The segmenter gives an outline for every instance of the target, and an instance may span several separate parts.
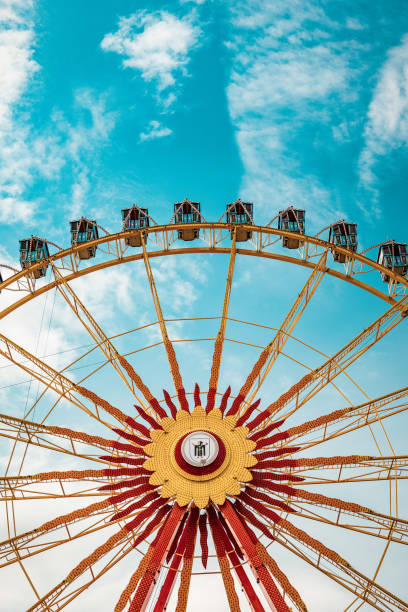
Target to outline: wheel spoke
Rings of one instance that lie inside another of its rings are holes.
[[[26,432],[14,432],[6,433],[2,430],[0,434],[2,438],[13,440],[16,443],[21,442],[27,445],[33,445],[51,451],[97,462],[105,463],[96,455],[80,453],[75,450],[61,446],[54,442],[42,439],[41,436],[33,434],[26,434]]]
[[[115,607],[115,612],[122,612],[127,605],[141,578],[144,574],[147,568],[154,550],[155,546],[154,544],[151,544],[148,549],[148,550],[140,562],[138,568],[132,575],[127,585],[123,591]],[[158,533],[159,536],[163,528],[163,525]]]
[[[265,594],[268,602],[272,610],[280,610],[283,612],[289,612],[289,609],[271,577],[267,569],[264,565],[254,543],[246,531],[242,522],[231,503],[228,500],[221,508],[222,513],[231,530],[240,544],[250,564],[256,578],[263,585]]]
[[[236,228],[234,228],[232,232],[232,243],[227,276],[226,281],[222,313],[220,322],[220,326],[214,345],[214,350],[212,362],[211,373],[209,384],[209,389],[207,399],[207,411],[213,410],[214,402],[217,391],[220,368],[224,343],[226,326],[228,318],[228,313],[233,276],[234,272],[236,255]]]
[[[77,454],[73,442],[77,442],[100,449],[106,452],[106,449],[120,451],[123,455],[133,454],[143,454],[141,447],[148,443],[149,440],[125,432],[115,427],[114,432],[125,439],[130,439],[134,444],[127,444],[111,439],[107,439],[101,436],[91,435],[84,432],[62,427],[47,425],[0,414],[0,422],[9,428],[1,434],[8,437],[8,432],[18,432],[19,437],[26,436],[28,443],[35,443],[36,439],[49,441],[47,436],[50,437],[53,445],[65,452],[66,448],[56,444],[55,439],[68,440],[70,448],[67,450],[72,454],[83,457],[88,457],[88,455],[81,455]]]
[[[19,559],[27,559],[46,551],[100,530],[119,523],[121,518],[111,522],[112,509],[103,509],[92,516],[96,519],[92,523],[74,533],[72,526],[84,520],[80,518],[69,521],[65,521],[59,525],[44,532],[38,533],[34,530],[16,536],[0,543],[0,567],[6,566],[18,562]],[[36,542],[36,540],[55,531],[63,529],[63,534],[58,538],[44,542]]]
[[[312,506],[336,513],[336,525],[342,521],[344,516],[351,516],[368,525],[365,532],[371,535],[378,535],[382,537],[390,538],[393,532],[396,532],[395,541],[408,544],[408,521],[396,517],[378,513],[367,507],[353,502],[320,494],[267,480],[260,479],[256,474],[244,495],[251,503],[259,501],[263,502],[265,506],[273,510],[277,507],[287,511],[293,511],[299,504],[301,509],[306,509],[310,514],[309,518],[317,517],[317,520],[331,521],[324,516],[317,514],[317,510],[311,510],[308,506]],[[355,525],[345,524],[343,526],[353,529]],[[264,489],[265,493],[259,490]]]
[[[69,535],[68,525],[87,519],[101,513],[108,513],[111,519],[115,520],[120,518],[125,515],[127,516],[139,509],[144,508],[132,522],[127,524],[122,530],[124,536],[131,528],[138,527],[146,518],[150,518],[152,512],[164,505],[161,498],[155,493],[150,485],[142,484],[141,486],[129,489],[123,493],[106,496],[102,495],[103,500],[94,503],[84,508],[80,508],[54,518],[44,523],[30,532],[16,536],[0,544],[0,551],[3,547],[7,553],[11,547],[13,552],[18,551],[18,544],[27,544],[27,542],[64,526]],[[128,505],[130,497],[139,501],[132,501],[130,506]]]
[[[136,612],[144,609],[145,605],[149,598],[153,587],[156,575],[163,561],[167,551],[176,533],[178,525],[182,519],[185,509],[179,506],[175,503],[168,519],[163,529],[156,546],[149,561],[146,571],[142,577],[135,594],[130,605],[129,612]]]
[[[296,608],[301,612],[307,612],[306,606],[297,590],[292,585],[285,574],[281,571],[276,562],[269,554],[261,542],[257,542],[256,545],[257,550],[261,558],[270,571],[273,577],[280,583],[283,590],[291,599]]]
[[[236,610],[240,612],[239,601],[234,587],[234,583],[231,574],[230,567],[227,555],[227,551],[223,541],[222,534],[215,511],[213,507],[209,507],[207,511],[210,527],[220,570],[229,605],[230,610]]]
[[[85,582],[79,587],[74,588],[74,580],[68,582],[65,580],[60,583],[28,609],[28,612],[40,611],[43,610],[49,612],[57,612],[65,607],[72,601],[87,589],[92,586],[95,582],[133,550],[133,538],[129,535],[124,543],[120,542],[111,548],[106,554],[112,551],[112,556],[102,564],[98,570],[93,568],[93,564],[89,565]]]
[[[65,300],[101,351],[125,384],[129,390],[143,408],[150,410],[150,409],[136,392],[136,386],[143,394],[149,405],[153,397],[148,388],[144,385],[139,376],[130,376],[131,366],[123,356],[121,356],[114,345],[81,301],[71,286],[60,272],[56,266],[52,263],[52,269],[56,283],[57,288]]]
[[[403,612],[407,612],[408,608],[408,604],[353,568],[349,563],[345,565],[327,557],[315,550],[304,542],[298,539],[279,526],[277,529],[271,523],[272,534],[277,542],[296,555],[354,594],[360,599],[368,603],[376,609],[382,612],[385,610],[392,612],[396,609]]]
[[[50,591],[30,608],[30,611],[45,609],[57,610],[64,606],[58,606],[57,602],[61,600],[61,594],[68,588],[83,574],[90,571],[92,576],[94,576],[93,566],[101,559],[112,551],[119,547],[124,547],[128,550],[135,547],[135,536],[139,535],[142,523],[147,519],[151,518],[153,511],[156,515],[157,507],[153,510],[153,505],[150,501],[143,511],[113,535],[103,544],[86,557],[67,575],[65,579]],[[69,516],[73,518],[73,513]],[[160,525],[156,525],[156,530]],[[159,508],[158,513],[161,513]]]
[[[109,494],[106,492],[98,492],[100,484],[98,486],[86,488],[80,491],[76,490],[72,492],[66,491],[66,487],[63,487],[60,491],[56,492],[54,486],[47,491],[42,487],[39,489],[25,489],[23,488],[6,490],[0,492],[0,501],[22,501],[33,500],[60,499],[79,498],[96,497],[94,496],[102,497]]]
[[[408,303],[408,294],[389,309],[380,317],[317,369],[310,373],[307,381],[295,395],[282,398],[269,406],[270,417],[266,420],[265,425],[277,415],[282,413],[283,409],[288,407],[287,412],[282,414],[283,419],[295,412],[364,354],[382,338],[405,319],[405,309]]]
[[[314,446],[385,419],[402,412],[408,409],[408,403],[394,405],[395,402],[408,396],[408,386],[399,390],[372,400],[358,406],[349,407],[332,412],[287,430],[289,437],[285,440],[285,444],[294,442],[303,449]],[[308,441],[309,436],[312,438]]]
[[[301,476],[306,479],[302,482],[302,486],[316,484],[345,483],[350,483],[387,480],[392,481],[396,481],[408,478],[408,456],[393,456],[391,457],[385,457],[368,459],[354,464],[347,464],[327,466],[311,467],[310,466],[294,470],[291,473]],[[314,476],[309,472],[322,470],[325,469],[337,469],[337,477],[325,477],[320,474]],[[344,474],[348,467],[352,469],[359,468],[359,472],[351,475]]]
[[[408,545],[408,522],[399,518],[385,515],[370,510],[370,513],[359,512],[359,513],[349,510],[332,508],[317,501],[296,499],[290,499],[291,506],[297,510],[296,516],[321,522],[333,526],[342,528],[403,544]],[[330,510],[336,513],[336,518],[333,520],[319,513],[315,508],[322,508],[326,510]],[[357,518],[358,522],[354,525],[347,517],[351,516]],[[287,498],[277,495],[283,500],[287,501]],[[313,509],[309,507],[313,505]]]
[[[180,582],[178,594],[178,600],[176,609],[183,612],[187,609],[188,596],[190,587],[191,577],[193,562],[193,557],[198,524],[199,510],[196,508],[190,511],[188,520],[185,527],[185,545],[183,553],[183,565],[180,576]],[[159,606],[158,610],[166,609]]]
[[[223,542],[226,555],[228,555],[231,565],[236,574],[249,603],[250,607],[256,612],[266,612],[255,592],[248,578],[243,565],[244,557],[242,552],[223,516],[220,512],[218,516],[219,521],[214,525],[217,541],[220,541],[221,547],[220,553],[224,552],[222,549],[222,542]],[[231,581],[228,573],[224,571],[225,578],[224,583],[227,586]],[[234,591],[231,589],[229,600],[233,603],[234,599]],[[225,562],[221,564],[222,554],[220,554],[219,561],[221,572],[222,570],[222,565],[227,566]],[[238,556],[238,550],[240,555],[240,559]]]
[[[168,336],[167,329],[162,310],[150,262],[149,256],[146,249],[146,242],[145,237],[143,234],[142,237],[143,257],[147,276],[162,337],[169,365],[170,370],[181,408],[188,411],[188,405],[178,363],[173,345]]]
[[[60,397],[67,400],[90,416],[109,428],[114,428],[111,424],[102,419],[99,414],[98,407],[100,407],[120,422],[124,424],[129,417],[100,398],[95,394],[85,388],[74,383],[65,376],[6,337],[0,333],[0,355],[4,357],[34,378],[44,384],[46,388],[56,392]],[[90,399],[94,406],[93,408],[88,408],[78,397],[79,394]],[[25,415],[27,417],[29,413]]]
[[[0,414],[0,423],[4,426],[0,428],[0,436],[2,437],[47,449],[53,451],[84,459],[106,463],[99,457],[100,452],[96,454],[79,452],[74,443],[76,442],[87,446],[91,446],[106,452],[106,448],[113,449],[119,449],[126,455],[130,452],[136,453],[137,446],[132,447],[98,436],[93,436],[66,428],[62,428],[55,426],[49,426],[18,418]]]
[[[408,544],[408,520],[399,518],[400,480],[408,479],[408,455],[396,456],[384,426],[386,419],[408,410],[408,387],[372,400],[353,378],[353,364],[408,315],[408,281],[390,268],[388,290],[357,280],[356,266],[385,275],[387,268],[359,254],[323,240],[282,230],[243,225],[256,239],[237,249],[235,224],[209,224],[202,218],[198,229],[208,228],[208,245],[176,246],[177,226],[143,227],[88,242],[107,256],[91,265],[80,266],[77,246],[48,257],[1,283],[1,289],[22,287],[20,279],[34,277],[45,263],[53,273],[36,286],[30,282],[30,294],[1,309],[0,319],[54,287],[90,337],[90,346],[74,348],[76,360],[59,371],[0,334],[0,355],[26,373],[22,378],[41,383],[34,400],[29,388],[23,419],[0,414],[0,438],[10,450],[5,475],[0,478],[0,501],[6,517],[7,540],[0,542],[0,566],[11,572],[21,569],[35,594],[31,611],[58,612],[75,600],[134,549],[146,551],[115,606],[115,610],[133,612],[150,607],[156,612],[163,612],[169,604],[171,592],[180,575],[177,611],[185,612],[192,574],[220,574],[230,608],[239,612],[240,604],[233,580],[237,579],[253,611],[307,612],[300,595],[259,539],[274,540],[353,594],[352,610],[366,605],[379,610],[408,612],[408,604],[376,583],[377,575],[389,549]],[[219,333],[170,339],[173,323],[164,317],[158,291],[161,286],[151,262],[170,254],[215,253],[229,257],[222,312],[213,321]],[[156,315],[153,325],[161,334],[156,343],[127,352],[121,339],[130,331],[109,338],[78,295],[76,280],[94,271],[138,260],[143,261]],[[269,337],[255,345],[256,339],[226,336],[237,254],[304,266],[310,275],[277,329],[257,324]],[[293,336],[294,330],[326,274],[345,281],[385,301],[389,310],[331,357]],[[197,383],[191,413],[179,365],[175,350],[179,341],[184,347],[211,342],[212,361],[205,409]],[[128,360],[154,346],[164,348],[176,394],[164,392],[164,404],[156,399]],[[224,346],[229,342],[259,356],[230,407],[231,386],[222,397],[219,410],[215,410]],[[380,561],[367,578],[330,547],[312,536],[326,529],[329,534],[359,539],[380,547]],[[330,498],[320,485],[385,481],[390,504],[384,515],[358,503],[341,499],[338,490]],[[39,591],[26,567],[69,552],[70,542],[84,551],[63,581]],[[310,448],[359,430],[368,427],[377,446],[377,457],[353,454],[365,450],[349,447],[350,456],[314,457]],[[288,358],[306,374],[271,405],[259,410],[259,396],[278,360]],[[112,367],[124,386],[125,398],[137,399],[134,419],[86,387],[89,378],[104,389],[103,372]],[[339,392],[343,408],[302,423],[298,414],[288,425],[283,422],[328,385]],[[292,236],[302,241],[301,257],[291,257],[272,247],[275,240]],[[23,532],[19,518],[31,510],[46,510],[37,528]],[[29,462],[42,455],[55,461],[43,469],[56,470],[23,476]],[[190,463],[184,455],[198,459],[189,486],[172,474]],[[327,258],[330,251],[346,258],[346,274],[329,268]],[[206,572],[192,572],[197,532],[200,536],[201,559]],[[376,434],[381,427],[391,450],[383,451]],[[86,376],[78,382],[70,381],[70,369],[81,369]],[[212,478],[194,478],[202,467],[217,471]],[[313,370],[302,353],[314,349],[313,360],[321,366]],[[202,458],[215,451],[215,438],[219,455],[207,466]],[[364,398],[358,406],[342,382]],[[88,356],[100,350],[103,354],[97,364]],[[218,572],[207,566],[208,557],[219,564]],[[257,585],[248,579],[247,568],[253,571]],[[159,249],[148,252],[147,245],[153,241]],[[259,588],[264,592],[267,603],[260,603]],[[209,552],[207,524],[213,539]],[[303,348],[290,355],[289,345]],[[301,531],[298,522],[311,529]]]
[[[250,504],[262,519],[267,531],[269,538],[280,543],[289,550],[318,569],[353,593],[379,610],[395,611],[395,607],[390,607],[388,603],[405,612],[408,610],[408,604],[403,601],[356,570],[334,550],[328,548],[323,544],[275,513],[256,503]],[[257,520],[255,516],[251,523]],[[267,514],[271,515],[268,519]],[[236,506],[240,504],[236,502]]]
[[[293,304],[273,339],[265,349],[268,356],[264,366],[256,374],[255,378],[251,377],[251,387],[252,391],[247,401],[249,406],[253,402],[272,367],[276,361],[280,353],[290,336],[299,320],[309,303],[326,272],[327,250],[325,250],[319,260]]]

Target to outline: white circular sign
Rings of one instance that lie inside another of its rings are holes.
[[[181,448],[182,455],[185,461],[191,465],[197,467],[204,467],[211,464],[215,460],[218,455],[219,447],[217,440],[212,434],[204,431],[195,431],[188,435],[183,441]]]

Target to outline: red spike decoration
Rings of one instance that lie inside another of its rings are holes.
[[[279,449],[271,451],[267,451],[262,453],[255,453],[254,456],[256,456],[257,460],[260,461],[266,459],[280,456],[284,454],[291,454],[299,451],[301,447],[286,447],[284,446]]]
[[[238,419],[237,423],[237,427],[242,426],[248,419],[252,414],[258,407],[261,401],[261,399],[259,399],[250,406],[248,408],[242,416]]]
[[[140,484],[147,483],[149,479],[148,476],[140,476],[140,477],[128,480],[121,481],[99,487],[98,491],[111,491],[116,490],[122,488],[134,487]]]
[[[272,540],[274,539],[270,531],[267,526],[262,523],[261,521],[256,518],[256,516],[237,500],[236,500],[234,504],[234,508],[238,514],[240,514],[245,521],[249,521],[252,525],[261,531],[267,538]]]
[[[159,429],[161,428],[158,422],[145,411],[144,412],[143,408],[135,404],[134,406],[141,417],[154,429]]]
[[[149,439],[145,439],[140,437],[141,436],[136,436],[132,434],[130,434],[122,430],[117,428],[113,428],[113,431],[116,433],[120,436],[126,439],[135,443],[136,445],[143,446],[149,443],[150,441]]]
[[[155,503],[158,507],[166,502],[154,492],[146,494],[143,498],[133,503],[128,506],[123,510],[117,513],[112,516],[111,521],[123,518],[123,517],[127,516],[135,510],[143,508],[147,503],[152,503],[150,507],[143,512],[148,512],[146,516],[150,516],[150,512],[156,507]],[[116,503],[123,501],[128,498],[128,496],[121,499],[117,496],[114,496],[118,498]],[[113,500],[109,503],[115,503]],[[114,498],[110,498],[111,500]]]
[[[231,387],[229,386],[225,392],[222,398],[220,406],[220,410],[222,414],[224,414],[226,409],[228,400],[231,393]]]
[[[287,432],[286,431],[275,434],[269,438],[267,437],[261,439],[261,440],[257,441],[257,448],[258,450],[262,448],[270,446],[275,444],[278,442],[286,440],[289,436]]]
[[[171,415],[173,419],[176,418],[177,412],[177,408],[176,406],[171,399],[170,395],[167,391],[163,389],[163,393],[166,403],[170,410]]]
[[[207,396],[207,402],[206,409],[207,415],[214,407],[216,394],[217,392],[215,387],[210,387]]]
[[[272,431],[280,427],[284,423],[284,419],[282,419],[282,420],[274,422],[269,425],[263,429],[253,434],[250,438],[251,440],[256,441],[257,441],[262,438],[266,438]],[[251,430],[257,425],[252,425],[256,422],[256,418],[253,422],[248,425],[249,429]]]
[[[197,406],[201,406],[200,392],[200,388],[198,384],[196,382],[194,390],[194,397],[195,407]]]
[[[207,567],[208,553],[208,546],[207,541],[208,537],[207,526],[207,514],[201,514],[199,520],[200,541],[201,551],[201,555],[202,563],[205,569]]]
[[[148,537],[161,521],[165,517],[169,514],[172,508],[171,504],[166,504],[163,506],[159,507],[153,519],[149,522],[145,528],[138,536],[135,540],[134,545],[135,548]],[[149,507],[150,512],[151,514],[153,508]]]
[[[126,452],[133,453],[131,454],[145,455],[145,453],[142,447],[137,446],[130,444],[126,444],[118,442],[113,441],[111,445],[112,448]]]

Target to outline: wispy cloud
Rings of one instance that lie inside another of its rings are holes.
[[[151,120],[146,131],[140,134],[140,140],[143,141],[161,138],[168,136],[172,133],[171,129],[162,125],[161,123],[155,120]]]
[[[402,145],[408,145],[408,35],[404,35],[400,45],[391,49],[385,62],[379,72],[378,80],[369,106],[364,134],[365,145],[361,153],[359,163],[359,174],[362,188],[370,194],[371,207],[368,211],[366,206],[361,205],[365,211],[380,215],[378,182],[376,171],[376,163],[393,149]]]
[[[347,43],[338,39],[339,24],[333,23],[323,10],[321,4],[313,1],[288,3],[280,0],[268,4],[255,0],[248,3],[235,3],[230,12],[236,35],[228,45],[233,59],[231,76],[227,91],[230,114],[236,130],[237,141],[244,167],[241,194],[261,204],[265,215],[270,217],[279,209],[291,204],[308,208],[308,218],[321,224],[321,210],[330,219],[340,213],[332,199],[329,190],[320,180],[317,174],[301,168],[304,152],[299,146],[314,148],[314,142],[305,140],[301,143],[296,139],[307,124],[309,134],[326,124],[329,131],[336,122],[339,102],[352,101],[354,94],[348,84],[355,73],[353,55],[361,45],[349,38]]]
[[[38,64],[33,60],[33,50],[34,34],[32,26],[30,7],[31,3],[27,2],[26,6],[19,2],[13,2],[5,3],[0,9],[0,129],[3,130],[10,126],[12,119],[12,105],[19,101],[31,78],[39,68]]]
[[[119,26],[117,32],[106,34],[101,43],[102,50],[114,52],[124,57],[123,62],[123,67],[138,70],[145,81],[154,82],[160,93],[175,85],[177,76],[187,74],[186,68],[190,58],[191,51],[197,44],[200,34],[200,28],[194,24],[194,11],[185,17],[180,18],[165,11],[149,13],[143,10],[137,12],[129,17],[120,17]]]
[[[30,206],[23,196],[24,186],[28,180],[27,158],[24,149],[24,130],[14,124],[14,107],[21,103],[22,96],[39,67],[33,58],[34,48],[34,32],[33,28],[31,2],[24,3],[14,0],[9,0],[0,6],[0,221],[4,223],[27,219],[30,214]]]
[[[92,190],[91,179],[98,165],[98,157],[95,153],[105,147],[116,124],[117,113],[108,109],[108,101],[105,95],[98,94],[90,89],[82,89],[76,91],[74,95],[74,103],[78,118],[75,124],[69,121],[59,112],[54,113],[54,126],[60,138],[59,148],[64,160],[65,170],[69,175],[69,181],[71,185],[71,194],[67,198],[67,207],[72,218],[81,215],[88,216],[89,212],[86,208],[89,204],[89,197]]]
[[[34,58],[34,52],[36,41],[34,4],[28,0],[3,0],[0,9],[0,222],[4,224],[22,223],[33,226],[38,224],[38,216],[41,212],[42,198],[35,189],[39,182],[46,180],[49,190],[58,185],[63,171],[67,184],[71,186],[71,196],[66,197],[71,214],[78,214],[89,191],[89,177],[97,163],[96,150],[104,146],[115,124],[115,114],[108,111],[106,99],[103,95],[97,95],[89,90],[80,90],[74,93],[74,104],[78,118],[75,124],[69,122],[61,112],[55,110],[44,127],[34,125],[31,116],[31,109],[28,103],[31,99],[27,92],[36,78],[41,78],[41,68]],[[59,189],[60,203],[63,198]],[[44,203],[49,206],[48,200]]]

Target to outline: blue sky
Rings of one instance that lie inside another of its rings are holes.
[[[112,233],[121,229],[120,210],[135,202],[146,207],[159,224],[170,221],[174,203],[187,197],[200,201],[206,220],[218,220],[228,203],[239,197],[254,202],[256,222],[263,225],[289,204],[306,209],[306,232],[314,234],[340,217],[359,223],[359,251],[387,239],[408,240],[407,172],[408,146],[408,9],[405,1],[227,1],[215,0],[164,2],[49,0],[0,0],[0,262],[18,267],[18,240],[36,233],[64,247],[70,243],[68,222],[84,214]],[[385,310],[384,302],[332,278],[325,278],[296,330],[296,336],[331,355]],[[202,255],[166,258],[153,264],[159,292],[167,317],[220,315],[228,260]],[[306,271],[276,263],[238,257],[230,308],[231,316],[278,327],[307,277]],[[142,266],[128,264],[74,282],[73,286],[108,334],[118,333],[156,320]],[[6,318],[4,332],[60,369],[77,356],[90,339],[59,296],[49,293]],[[407,384],[405,358],[408,329],[401,326],[350,371],[372,398]],[[320,578],[318,593],[314,574],[280,552],[284,570],[296,569],[299,590],[305,589],[312,612],[327,612],[335,595],[344,607],[352,600]],[[38,393],[38,385],[27,383],[27,375],[0,366],[0,399],[19,417]],[[188,390],[197,380],[204,389],[208,382],[212,345],[204,343],[176,344]],[[229,343],[225,346],[221,388],[231,383],[236,393],[258,352]],[[133,362],[156,392],[172,385],[161,349],[132,356]],[[305,370],[281,356],[264,388],[264,402],[274,398],[304,374]],[[334,540],[347,559],[356,554],[360,568],[372,574],[383,549],[363,539],[360,545],[334,534]],[[107,368],[92,378],[90,386],[104,391],[112,402],[130,407],[132,400]],[[30,570],[43,593],[49,580],[57,582],[75,558],[73,548],[59,564],[33,564]],[[400,554],[391,547],[396,556],[388,556],[378,581],[402,595],[406,588]],[[215,336],[218,322],[169,324],[171,338]],[[344,487],[344,494],[387,512],[387,490],[380,483],[369,492]],[[264,346],[272,336],[261,330],[229,323],[226,335]],[[298,421],[344,405],[339,395],[327,389]],[[134,349],[158,341],[158,330],[150,328],[117,341],[119,350]],[[123,578],[119,572],[90,598],[94,609],[120,592]],[[347,441],[347,452],[377,453],[373,440],[367,433]],[[323,358],[289,341],[286,353],[316,367]],[[54,422],[86,428],[89,424],[61,403]],[[402,418],[387,426],[397,452],[407,452]],[[33,528],[50,510],[39,505],[29,516],[19,509],[19,519],[24,528]],[[50,467],[50,456],[33,450],[30,469],[39,471]],[[224,610],[219,583],[214,582],[208,598],[213,610]],[[32,595],[24,585],[20,600],[10,598],[9,610],[21,610]],[[343,379],[338,383],[356,404],[365,399]],[[101,357],[92,354],[81,371],[69,371],[76,381]],[[33,416],[39,419],[49,404],[48,395]],[[193,606],[201,600],[198,586],[192,590]],[[9,448],[1,445],[1,459],[7,462]],[[4,292],[2,306],[16,298]],[[363,277],[380,288],[379,277]],[[341,442],[332,452],[344,452]]]
[[[187,196],[201,201],[206,215],[213,220],[238,194],[255,202],[257,220],[268,221],[280,207],[293,203],[308,210],[309,229],[313,230],[341,215],[361,222],[365,242],[388,235],[400,240],[406,219],[407,93],[406,77],[408,16],[404,2],[181,2],[166,3],[100,2],[97,10],[87,2],[16,2],[2,2],[2,50],[7,63],[2,77],[0,128],[1,147],[0,220],[21,232],[41,232],[65,242],[61,224],[80,214],[93,215],[112,229],[119,224],[119,207],[135,200],[149,207],[161,223],[169,218],[171,203]],[[12,253],[14,232],[5,232],[5,243]],[[402,232],[396,236],[396,215]]]

